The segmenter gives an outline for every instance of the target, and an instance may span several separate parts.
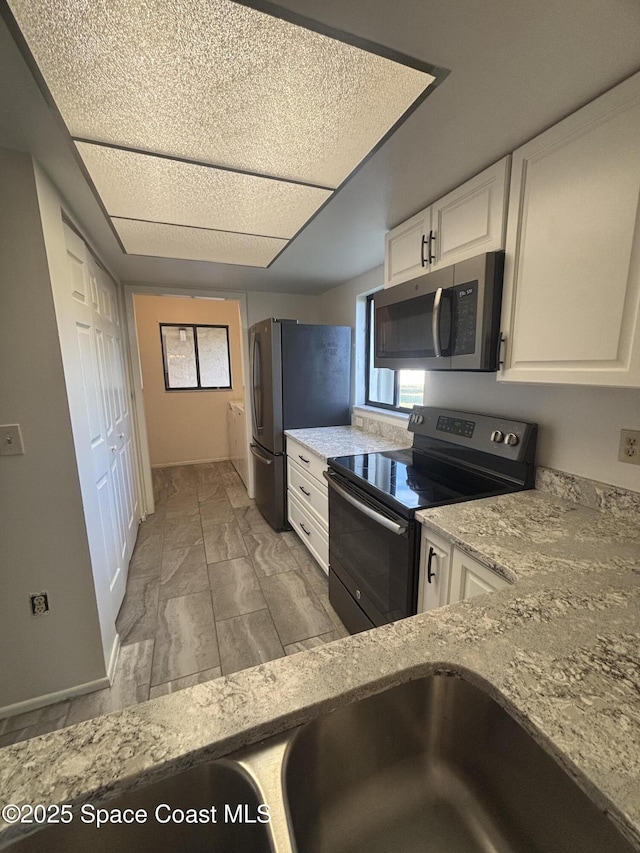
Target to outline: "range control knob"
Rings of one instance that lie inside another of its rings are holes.
[[[424,421],[424,416],[419,414],[415,416],[415,422],[418,424],[422,424]]]
[[[504,434],[501,430],[495,429],[491,434],[491,441],[497,443],[501,443],[504,439]]]
[[[508,433],[504,439],[504,443],[509,446],[516,446],[519,442],[519,438],[517,434],[513,433]]]

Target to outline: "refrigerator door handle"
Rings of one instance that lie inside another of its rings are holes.
[[[258,436],[263,432],[262,413],[262,403],[261,396],[262,392],[261,381],[258,387],[257,380],[259,372],[258,366],[260,352],[259,345],[256,334],[252,332],[251,342],[252,380],[253,412],[254,435]]]
[[[267,465],[271,465],[273,460],[266,458],[263,454],[258,451],[258,445],[250,444],[250,450],[252,454],[257,460],[263,464]]]

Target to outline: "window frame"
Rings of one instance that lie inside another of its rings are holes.
[[[394,379],[393,404],[380,402],[371,400],[370,395],[370,372],[372,365],[371,340],[372,338],[372,319],[373,311],[374,293],[370,293],[366,297],[365,334],[365,405],[373,407],[406,414],[412,413],[413,409],[399,406],[398,402],[400,394],[399,371],[395,370],[391,371],[394,375]]]
[[[193,392],[206,391],[232,390],[233,384],[231,365],[229,327],[225,324],[166,323],[159,323],[159,329],[163,367],[163,372],[165,391],[171,392],[176,391],[189,391]],[[197,386],[185,387],[177,387],[168,385],[169,377],[167,366],[165,347],[165,339],[163,335],[163,328],[193,329],[194,354],[196,371]],[[226,342],[229,384],[217,386],[201,386],[201,379],[197,329],[206,329],[213,328],[225,329],[226,335]]]

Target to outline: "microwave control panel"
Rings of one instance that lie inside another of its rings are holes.
[[[454,336],[453,355],[463,355],[474,354],[476,347],[477,307],[478,291],[478,281],[472,281],[462,285],[458,285],[453,288],[453,316]]]

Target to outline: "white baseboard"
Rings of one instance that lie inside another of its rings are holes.
[[[197,464],[201,464],[213,462],[230,461],[230,457],[220,457],[218,458],[209,458],[192,460],[188,460],[176,462],[168,462],[156,464],[152,464],[151,467],[153,469],[157,468],[174,467]]]
[[[111,687],[109,677],[105,677],[56,692],[44,695],[10,705],[0,707],[0,718],[14,716],[31,711],[36,710],[82,695],[106,688]]]

